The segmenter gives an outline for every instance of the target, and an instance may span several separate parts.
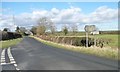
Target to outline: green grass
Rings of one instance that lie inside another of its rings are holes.
[[[55,42],[46,41],[36,37],[31,37],[34,38],[39,41],[43,43],[57,48],[61,48],[65,49],[79,52],[93,55],[107,58],[111,59],[118,60],[118,50],[117,49],[107,48],[99,48],[95,47],[97,48],[91,47],[92,48],[78,47],[69,45],[54,43]],[[120,59],[119,58],[119,60],[120,60]]]
[[[103,35],[96,35],[96,37],[106,39],[110,39],[111,40],[108,45],[113,48],[118,48],[118,45],[120,48],[120,45],[118,43],[118,36],[120,36],[116,34],[110,35],[111,34],[107,34]]]
[[[7,48],[14,45],[18,44],[22,39],[23,38],[17,38],[19,39],[8,40],[4,41],[0,41],[0,48]]]

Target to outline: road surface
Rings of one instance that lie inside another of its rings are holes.
[[[3,64],[2,67],[3,70],[117,70],[118,68],[118,62],[113,60],[108,59],[94,56],[80,53],[71,51],[58,48],[57,48],[50,46],[44,44],[34,39],[29,37],[25,37],[22,42],[21,42],[17,45],[10,48],[4,50],[3,55],[5,54],[5,60],[6,64]],[[11,63],[12,62],[14,63]]]

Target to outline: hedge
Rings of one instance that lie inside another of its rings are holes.
[[[61,37],[53,36],[49,36],[43,35],[45,36],[40,35],[42,36],[36,36],[38,37],[45,40],[54,42],[59,43],[71,45],[78,46],[86,46],[86,37]],[[102,48],[104,46],[107,44],[108,44],[112,41],[108,39],[97,38],[99,39],[96,39],[96,44],[97,46]],[[94,44],[94,38],[90,38],[89,36],[88,41],[88,47],[95,45]]]
[[[3,40],[8,40],[12,39],[21,38],[22,36],[23,35],[13,32],[0,31],[0,41]]]

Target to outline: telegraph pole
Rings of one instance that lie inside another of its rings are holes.
[[[13,23],[13,27],[15,31],[16,24],[15,26],[15,19],[14,14],[12,14]]]
[[[13,25],[15,25],[15,21],[14,14],[12,15],[13,21]]]

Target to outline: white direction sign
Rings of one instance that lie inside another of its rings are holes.
[[[92,32],[96,30],[96,26],[94,25],[86,25],[84,28],[85,31],[88,32]]]

